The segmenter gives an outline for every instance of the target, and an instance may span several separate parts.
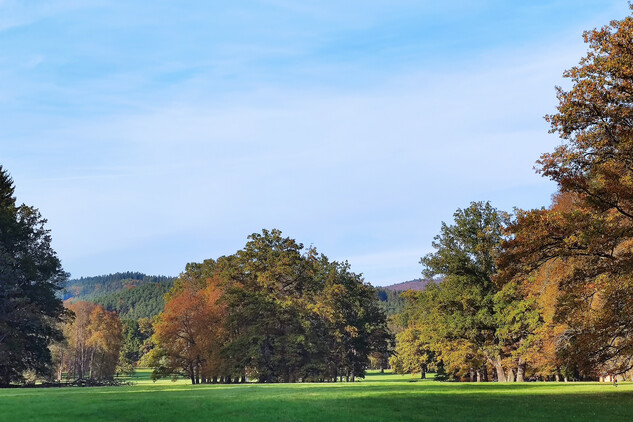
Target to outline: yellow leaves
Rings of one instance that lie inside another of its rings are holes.
[[[357,338],[359,335],[359,331],[357,327],[347,325],[345,328],[345,331],[349,334],[351,338]]]
[[[109,312],[99,305],[88,302],[79,302],[65,305],[75,313],[75,319],[67,324],[64,331],[67,338],[69,351],[66,355],[67,357],[74,356],[75,361],[62,362],[62,365],[76,377],[82,377],[91,376],[95,378],[108,378],[113,376],[123,340],[122,335],[122,324],[115,312]]]

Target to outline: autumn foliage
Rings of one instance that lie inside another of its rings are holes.
[[[546,265],[551,272],[550,283],[556,286],[558,295],[553,314],[560,333],[558,337],[559,364],[573,369],[578,375],[591,376],[625,374],[633,369],[633,248],[633,128],[631,124],[633,97],[633,17],[628,17],[583,35],[590,49],[579,65],[564,73],[574,84],[569,91],[558,88],[558,113],[547,117],[552,126],[552,131],[559,134],[563,142],[553,153],[543,155],[538,164],[540,172],[558,183],[561,191],[550,208],[519,213],[511,229],[515,239],[508,243],[503,279],[528,280]]]
[[[525,376],[546,379],[596,379],[605,375],[630,377],[633,373],[633,52],[633,16],[583,34],[589,49],[578,65],[565,72],[564,76],[572,82],[570,90],[557,88],[558,112],[545,118],[551,123],[551,131],[561,136],[562,144],[551,153],[544,154],[537,163],[537,171],[560,186],[550,207],[526,211],[517,209],[494,247],[495,267],[489,274],[492,286],[484,276],[469,285],[476,288],[471,293],[466,283],[446,297],[451,285],[476,270],[468,258],[460,258],[460,248],[467,236],[436,252],[425,264],[444,261],[450,264],[436,271],[444,280],[409,300],[405,314],[416,315],[405,320],[393,362],[402,368],[419,371],[420,367],[407,362],[422,362],[431,350],[457,378],[495,368],[497,381],[523,380]],[[482,239],[486,232],[483,224],[478,230]],[[447,225],[443,225],[440,239],[445,238]],[[478,293],[480,301],[472,302]]]
[[[63,327],[66,340],[62,343],[56,344],[54,350],[57,359],[58,379],[62,379],[62,374],[66,373],[67,379],[112,379],[115,375],[123,340],[122,335],[122,324],[116,313],[108,311],[99,305],[89,302],[81,301],[79,302],[66,304],[67,308],[73,313],[74,318]]]
[[[348,265],[332,262],[311,248],[304,252],[302,245],[289,238],[284,238],[278,230],[264,231],[260,234],[253,234],[244,248],[233,255],[188,265],[167,298],[166,309],[155,322],[154,348],[148,361],[154,368],[154,376],[187,376],[193,383],[258,381],[265,382],[332,381],[364,376],[371,355],[388,355],[390,340],[384,313],[379,307],[375,290],[364,282],[360,276],[351,272]]]
[[[188,286],[180,292],[172,295],[156,324],[154,338],[161,347],[151,353],[160,353],[159,359],[163,358],[164,366],[159,366],[157,374],[172,374],[182,372],[191,379],[192,383],[206,382],[208,380],[217,380],[220,376],[225,375],[220,354],[220,350],[225,338],[226,305],[219,303],[221,293],[217,278],[208,278],[205,287],[196,291],[192,286]]]

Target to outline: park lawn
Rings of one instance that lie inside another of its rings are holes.
[[[441,420],[497,421],[528,420],[587,420],[596,421],[633,420],[633,384],[622,382],[617,388],[610,384],[588,383],[534,383],[512,384],[484,383],[443,383],[397,375],[372,373],[364,381],[355,383],[301,384],[191,385],[183,380],[174,383],[166,379],[155,383],[149,380],[147,369],[137,373],[134,386],[48,389],[0,389],[0,422],[15,421],[189,421],[216,420],[223,421],[412,421]]]

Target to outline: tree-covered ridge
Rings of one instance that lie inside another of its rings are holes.
[[[69,299],[92,300],[98,297],[112,294],[124,289],[130,289],[151,283],[173,283],[175,277],[164,276],[148,275],[138,272],[116,272],[118,273],[89,277],[82,277],[78,279],[71,279],[65,284],[64,295],[64,300]]]
[[[402,292],[408,290],[414,290],[416,291],[424,289],[428,283],[434,281],[427,279],[415,279],[381,287],[384,289]]]
[[[387,316],[390,316],[401,313],[404,309],[405,304],[405,300],[401,296],[402,291],[397,291],[389,289],[385,287],[377,287],[377,293],[378,297],[380,306],[385,312]]]
[[[137,320],[140,318],[150,318],[158,314],[164,310],[165,303],[164,296],[172,288],[174,283],[173,279],[169,278],[165,280],[143,284],[132,288],[120,290],[113,293],[93,298],[93,302],[101,305],[109,311],[115,311],[121,319],[130,319]]]
[[[437,283],[437,280],[425,279],[416,279],[376,288],[379,302],[382,309],[386,312],[387,316],[392,316],[400,313],[404,310],[406,301],[402,294],[407,291],[417,291],[424,290],[429,283]]]

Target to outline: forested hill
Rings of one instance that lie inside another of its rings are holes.
[[[401,297],[401,293],[407,290],[417,290],[415,291],[423,290],[431,280],[416,279],[386,286],[377,287],[378,296],[381,306],[389,316],[399,313],[404,309],[405,304],[405,300]]]
[[[89,277],[82,277],[78,279],[72,279],[67,282],[64,291],[64,300],[72,298],[84,300],[93,297],[111,294],[119,291],[133,288],[150,283],[171,282],[173,285],[174,277],[160,276],[151,276],[138,272],[120,272],[112,274]]]
[[[418,279],[403,282],[381,287],[382,289],[394,291],[400,291],[398,292],[409,290],[423,290],[429,282],[432,282],[432,280]]]
[[[404,299],[400,297],[401,292],[399,291],[389,290],[383,287],[377,287],[377,293],[381,308],[386,312],[387,316],[391,316],[400,313],[404,309],[405,303]]]
[[[124,272],[92,277],[85,277],[69,280],[64,291],[64,300],[84,300],[100,304],[109,310],[115,310],[122,319],[135,319],[153,317],[164,310],[164,294],[168,292],[173,285],[175,278],[164,276],[150,276],[137,272]]]

